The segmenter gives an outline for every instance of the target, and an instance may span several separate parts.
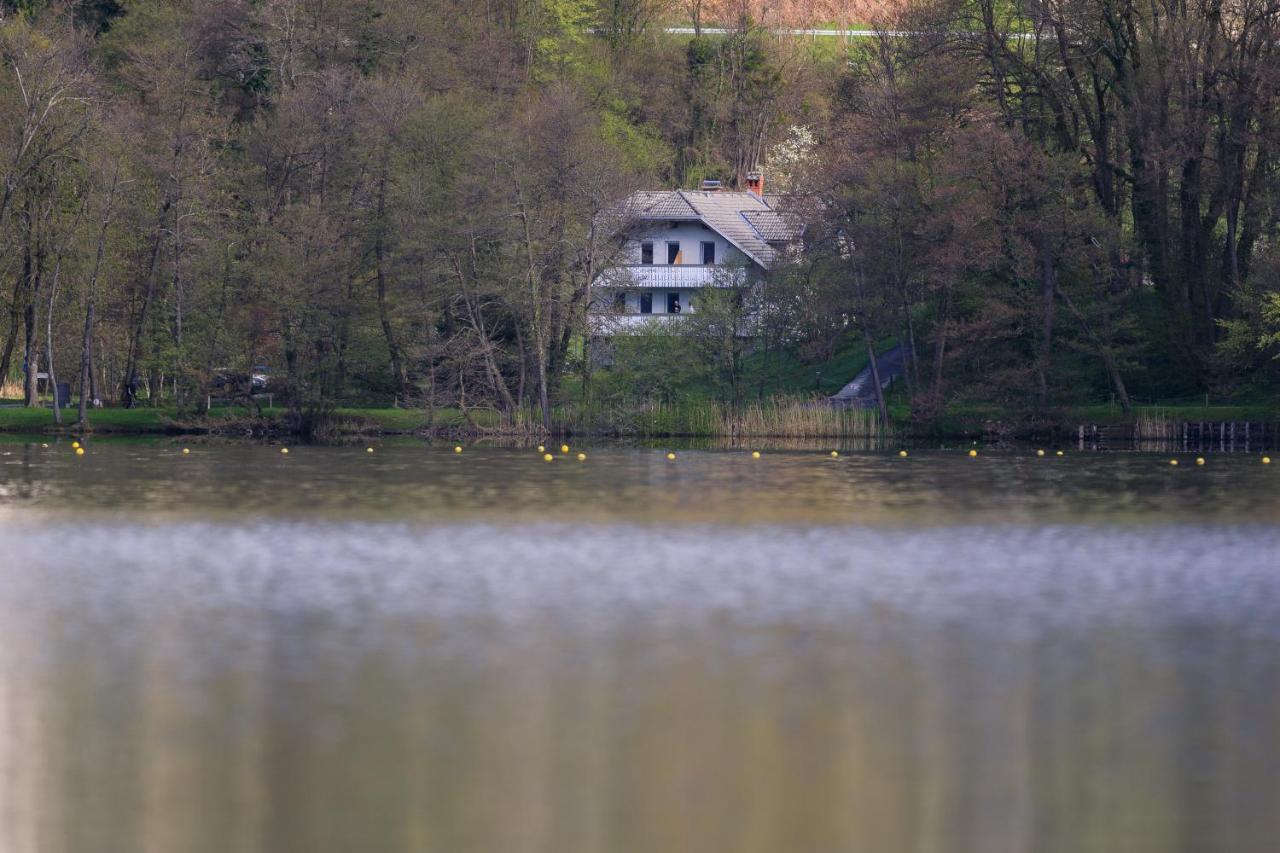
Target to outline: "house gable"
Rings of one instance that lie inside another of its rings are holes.
[[[767,199],[750,192],[704,191],[675,190],[671,191],[643,191],[632,194],[624,204],[624,214],[628,219],[642,223],[671,222],[698,222],[709,228],[763,270],[768,270],[778,256],[778,247],[797,238],[800,232],[798,221],[777,212]],[[662,237],[658,229],[643,230],[644,237],[660,241]]]

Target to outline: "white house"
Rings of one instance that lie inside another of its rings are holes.
[[[624,241],[618,262],[601,273],[594,286],[588,315],[595,334],[602,336],[640,332],[656,323],[678,322],[680,316],[697,312],[699,293],[710,287],[749,287],[766,274],[780,254],[797,241],[801,230],[797,218],[776,209],[777,197],[764,196],[760,174],[750,174],[747,191],[721,191],[717,182],[705,181],[702,190],[643,191],[632,194],[624,203]]]

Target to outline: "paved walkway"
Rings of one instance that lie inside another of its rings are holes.
[[[876,405],[875,387],[871,368],[869,364],[864,370],[828,400],[834,406],[863,408]],[[902,374],[904,369],[904,352],[900,344],[877,356],[876,362],[879,369],[882,387],[888,387],[891,382]]]

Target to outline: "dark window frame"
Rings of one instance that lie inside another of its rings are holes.
[[[653,291],[642,291],[640,295],[639,313],[644,314],[652,314]]]
[[[681,243],[678,241],[667,241],[667,265],[677,265],[679,256],[681,252]]]
[[[716,245],[714,241],[701,241],[701,261],[703,265],[714,265],[716,262]]]
[[[680,291],[671,291],[667,293],[666,307],[668,314],[677,314],[681,313]]]
[[[643,241],[641,244],[640,261],[642,265],[652,265],[654,262],[654,245],[652,241]]]

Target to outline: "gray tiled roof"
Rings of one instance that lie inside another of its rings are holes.
[[[632,194],[626,202],[626,207],[631,216],[642,219],[697,219],[698,215],[676,191],[639,191]]]
[[[800,221],[793,215],[773,210],[762,211],[750,210],[741,214],[763,239],[770,243],[786,242],[796,239],[802,230]]]
[[[749,192],[675,190],[671,191],[643,191],[632,194],[624,204],[628,214],[637,219],[689,219],[701,221],[718,233],[760,265],[767,269],[775,259],[778,251],[769,243],[784,242],[798,238],[800,231],[798,219],[775,211],[770,203],[777,197],[762,198]]]

